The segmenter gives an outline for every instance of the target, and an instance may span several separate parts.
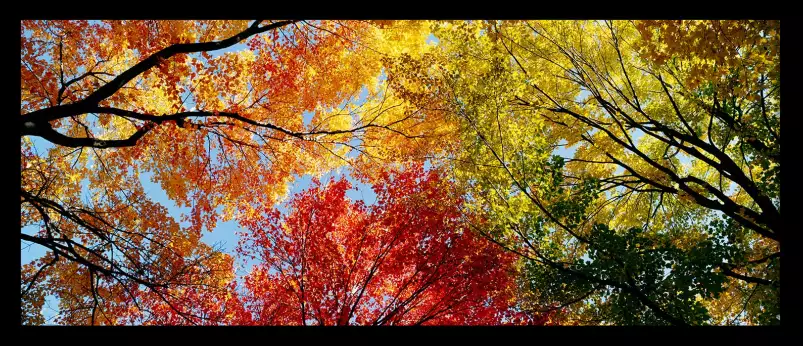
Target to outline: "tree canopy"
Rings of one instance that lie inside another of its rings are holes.
[[[22,324],[45,324],[41,311],[47,295],[59,298],[58,324],[363,325],[484,325],[507,324],[629,325],[780,324],[780,243],[785,227],[780,212],[780,21],[721,20],[597,21],[21,21],[21,241],[45,248],[47,254],[21,266]],[[355,185],[344,178],[318,181],[295,195],[288,192],[299,176],[319,177],[338,171],[377,193],[373,205],[345,196]],[[237,250],[227,253],[200,238],[226,220],[239,224]],[[191,210],[178,219],[141,182],[146,173],[176,206]],[[256,262],[246,275],[236,274],[235,261]]]

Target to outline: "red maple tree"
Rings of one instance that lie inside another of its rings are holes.
[[[262,260],[244,280],[246,292],[242,297],[246,310],[253,312],[248,321],[236,321],[240,324],[280,325],[481,325],[509,323],[517,318],[520,323],[542,324],[544,320],[522,319],[525,314],[513,312],[510,305],[514,285],[513,266],[515,257],[467,229],[461,209],[462,197],[449,191],[449,183],[436,171],[425,171],[420,164],[403,169],[383,173],[373,187],[377,195],[377,203],[371,206],[349,200],[345,194],[352,186],[346,179],[332,180],[325,186],[314,180],[313,186],[291,200],[286,216],[275,210],[244,225],[251,230],[242,237],[239,254]]]

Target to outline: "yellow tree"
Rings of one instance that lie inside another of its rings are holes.
[[[441,49],[425,57],[392,59],[391,70],[397,85],[413,103],[427,103],[448,110],[460,124],[461,148],[450,158],[457,178],[476,202],[474,208],[488,214],[495,222],[477,229],[523,257],[529,273],[522,279],[522,303],[538,309],[570,308],[580,323],[665,323],[676,324],[725,323],[738,319],[752,323],[777,323],[779,239],[782,231],[778,179],[780,170],[778,22],[759,21],[679,21],[675,22],[585,21],[470,21],[441,23],[435,31]],[[554,148],[574,148],[572,157],[552,156]],[[743,305],[749,313],[738,317]]]

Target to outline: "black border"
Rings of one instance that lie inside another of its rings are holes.
[[[794,110],[792,103],[799,98],[800,63],[798,22],[787,15],[796,13],[791,6],[783,8],[767,3],[741,3],[731,2],[718,4],[667,2],[635,2],[631,4],[607,2],[571,3],[547,3],[533,2],[511,3],[485,2],[417,5],[409,2],[331,3],[327,6],[305,3],[240,3],[216,4],[209,2],[181,3],[172,7],[164,3],[127,2],[123,3],[63,3],[72,8],[58,8],[42,3],[12,3],[6,8],[16,10],[15,18],[3,21],[8,52],[3,56],[12,61],[2,64],[19,79],[17,47],[18,22],[24,19],[214,19],[250,19],[261,12],[273,18],[336,19],[681,19],[781,19],[784,33],[782,61],[786,61],[782,78],[782,109]],[[19,276],[19,256],[16,250],[2,252],[6,257],[2,278],[10,281],[0,287],[9,289],[12,294],[4,294],[4,311],[21,334],[15,341],[40,343],[48,339],[63,342],[144,343],[178,341],[183,344],[197,340],[207,343],[237,339],[251,339],[267,343],[309,340],[376,343],[418,342],[442,339],[450,344],[467,341],[474,343],[521,341],[525,343],[554,342],[597,341],[604,338],[616,343],[689,342],[720,342],[780,341],[801,323],[797,294],[799,286],[795,269],[799,259],[800,235],[787,213],[781,253],[787,268],[786,293],[781,295],[782,327],[336,327],[133,327],[21,326],[19,320],[19,294],[15,287]],[[800,130],[800,115],[793,112],[784,117],[787,123],[781,131],[785,140],[787,166],[781,190],[787,210],[797,214],[801,210],[798,196],[802,196],[796,158],[798,151],[789,136]],[[2,194],[6,222],[19,224],[18,200],[13,191],[19,178],[14,169],[19,166],[19,151],[2,150],[9,174],[2,174],[9,190]],[[16,113],[15,105],[20,102],[15,86],[9,86],[6,96],[10,114]],[[1,136],[6,148],[18,148],[20,143],[15,132]],[[20,118],[11,126],[2,126],[2,131],[20,131]],[[20,85],[10,76],[6,80],[8,85]],[[121,6],[117,12],[113,5]],[[550,9],[550,5],[561,6]]]

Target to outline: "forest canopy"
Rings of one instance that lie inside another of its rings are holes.
[[[26,20],[21,22],[21,324],[31,325],[780,325],[780,243],[785,226],[780,213],[780,21],[763,20],[451,20],[447,21],[223,20]]]

